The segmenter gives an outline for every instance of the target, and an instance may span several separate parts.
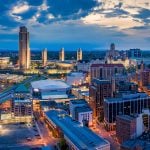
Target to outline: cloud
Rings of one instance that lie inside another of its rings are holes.
[[[110,27],[114,27],[118,29],[123,31],[125,29],[129,29],[135,27],[140,27],[145,26],[145,24],[147,21],[146,17],[149,16],[150,10],[150,1],[148,0],[142,0],[144,1],[136,0],[132,1],[126,0],[103,0],[97,0],[99,3],[99,5],[94,8],[94,12],[92,12],[88,15],[86,17],[82,18],[83,22],[87,24],[96,24],[101,26]]]
[[[44,0],[43,2],[38,8],[39,11],[47,11],[49,7],[47,3],[47,0]]]
[[[139,20],[134,20],[134,18],[129,16],[120,16],[110,17],[106,17],[106,15],[102,14],[95,14],[93,13],[89,15],[82,19],[85,24],[96,24],[107,27],[114,27],[120,29],[118,30],[127,29],[129,28],[142,26],[144,25],[143,22],[142,22]]]
[[[44,41],[49,42],[49,40],[56,43],[56,42],[65,43],[65,42],[72,43],[77,43],[78,40],[85,44],[90,45],[95,45],[97,47],[103,43],[106,45],[111,41],[113,42],[117,41],[131,45],[130,41],[132,37],[132,42],[136,40],[148,45],[147,39],[149,39],[150,15],[150,0],[39,0],[35,1],[31,0],[14,0],[13,2],[8,0],[7,4],[0,0],[1,11],[0,20],[0,32],[3,34],[7,34],[8,31],[11,34],[18,34],[18,27],[22,25],[26,25],[31,32],[31,37],[32,42],[36,41],[40,41],[39,44]],[[13,36],[8,36],[9,39],[13,39]],[[103,39],[99,40],[102,35]],[[1,39],[4,37],[1,35]]]
[[[13,15],[14,14],[20,14],[25,12],[29,10],[30,8],[30,7],[27,2],[18,2],[16,6],[13,7],[11,11]]]

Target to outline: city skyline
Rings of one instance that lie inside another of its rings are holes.
[[[117,49],[122,50],[120,49],[140,48],[144,50],[149,50],[150,45],[149,41],[150,37],[148,33],[149,33],[150,29],[150,20],[149,16],[150,12],[150,2],[147,0],[143,0],[142,2],[138,0],[131,1],[123,0],[121,2],[118,0],[114,1],[110,0],[109,1],[99,0],[88,0],[88,2],[83,0],[79,1],[71,0],[62,2],[56,1],[54,2],[50,0],[40,0],[36,2],[29,0],[25,1],[21,1],[8,2],[6,5],[4,2],[0,2],[2,15],[0,18],[0,33],[1,31],[0,40],[1,40],[0,49],[5,49],[18,50],[18,32],[20,26],[26,26],[30,33],[30,49],[42,49],[46,47],[49,50],[60,50],[61,46],[68,50],[75,50],[80,47],[84,50],[104,50],[109,49],[110,43],[114,42]]]

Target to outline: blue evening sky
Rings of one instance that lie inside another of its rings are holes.
[[[120,49],[139,48],[146,50],[150,50],[150,0],[0,0],[0,49],[7,49],[18,50],[18,32],[20,26],[26,26],[30,33],[30,45],[31,49],[39,49],[48,48],[48,50],[58,50],[62,47],[68,50],[75,50],[80,47],[84,50],[101,50],[109,48],[110,43],[114,42],[116,45],[116,49]]]

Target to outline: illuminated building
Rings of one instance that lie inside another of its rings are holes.
[[[112,96],[112,86],[111,81],[107,80],[93,79],[90,86],[89,91],[89,101],[90,105],[93,110],[93,116],[96,117],[100,117],[100,115],[103,119],[103,106],[104,98],[107,98]]]
[[[107,130],[113,130],[115,129],[116,121],[116,116],[119,115],[125,115],[140,114],[142,113],[144,109],[146,109],[150,107],[150,97],[148,97],[148,95],[144,93],[139,93],[131,94],[127,93],[129,94],[123,94],[122,97],[116,98],[105,98],[104,101],[104,119],[105,125]]]
[[[44,49],[42,52],[42,62],[43,66],[46,66],[47,64],[47,49]]]
[[[88,60],[79,60],[77,63],[77,70],[80,71],[89,72],[90,65],[90,61]]]
[[[142,87],[150,85],[150,70],[142,70],[140,73],[140,87]]]
[[[91,126],[92,124],[93,119],[92,118],[93,112],[91,108],[89,106],[87,102],[83,99],[78,99],[80,100],[71,100],[69,103],[70,110],[70,114],[72,117],[74,119],[81,123],[83,125],[87,126]]]
[[[64,137],[68,146],[69,146],[69,150],[110,150],[110,143],[106,140],[96,134],[91,130],[84,126],[83,126],[78,122],[74,120],[65,113],[64,111],[60,110],[51,110],[45,113],[45,119],[50,129],[52,129],[52,132],[55,137]]]
[[[128,57],[131,58],[141,58],[142,56],[142,51],[140,49],[136,48],[137,49],[130,49],[128,52]]]
[[[91,81],[93,78],[106,79],[111,79],[113,75],[114,76],[116,74],[123,74],[124,70],[124,66],[121,64],[92,64],[90,68]]]
[[[80,72],[72,72],[68,74],[66,78],[66,82],[70,85],[72,85],[76,86],[80,85],[85,82],[86,77],[84,73]]]
[[[77,61],[82,60],[82,49],[80,47],[77,51]]]
[[[70,94],[71,86],[65,83],[64,81],[60,80],[53,80],[47,79],[49,80],[43,80],[31,82],[32,92],[33,97],[36,98],[42,99],[46,99],[50,100],[51,99],[64,98],[68,98],[69,94]]]
[[[144,130],[143,120],[142,115],[136,116],[138,115],[133,116],[132,114],[132,116],[128,115],[120,115],[116,117],[116,136],[119,142],[119,143],[123,143],[125,141],[130,139],[134,139],[140,136],[140,134],[141,136]]]
[[[65,55],[64,48],[62,48],[59,53],[59,59],[60,61],[64,61],[65,59]]]
[[[32,102],[30,93],[28,89],[22,84],[20,84],[15,90],[14,95],[13,93],[12,109],[12,110],[14,117],[18,118],[19,117],[24,118],[25,120],[24,120],[25,122],[30,120],[28,120],[29,119],[31,120],[32,118],[33,113],[32,110]],[[29,118],[27,119],[26,121],[26,116],[27,117]]]
[[[26,27],[25,26],[21,26],[23,27],[20,27],[19,36],[19,63],[20,69],[29,69],[30,67],[30,55],[29,40],[29,32],[28,32]]]
[[[10,57],[0,57],[0,68],[3,69],[8,67],[10,63]]]

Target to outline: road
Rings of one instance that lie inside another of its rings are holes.
[[[0,103],[2,103],[4,101],[8,100],[12,98],[12,94],[17,87],[19,85],[15,85],[11,87],[0,94]],[[36,76],[37,75],[34,75],[21,82],[21,84],[26,84],[32,81]]]
[[[120,148],[119,142],[118,144],[115,137],[115,131],[113,131],[109,132],[105,130],[103,123],[102,123],[98,125],[97,123],[94,123],[94,126],[90,128],[94,131],[94,132],[103,138],[110,142],[111,148],[111,150],[119,150]]]
[[[54,149],[54,146],[57,144],[58,140],[59,139],[57,139],[52,136],[52,134],[46,124],[45,122],[44,124],[43,118],[39,116],[37,112],[36,115],[36,116],[40,119],[36,121],[37,128],[41,137],[42,137],[43,142],[45,146],[49,146]]]

